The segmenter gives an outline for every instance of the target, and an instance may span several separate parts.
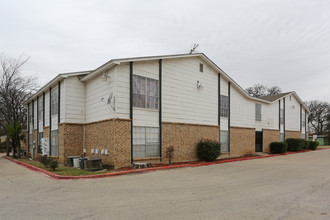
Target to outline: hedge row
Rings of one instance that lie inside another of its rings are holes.
[[[273,153],[284,153],[288,151],[299,151],[307,149],[314,150],[316,150],[319,144],[319,142],[313,141],[307,141],[303,139],[297,138],[289,138],[285,141],[287,142],[272,142],[270,145],[270,152]]]

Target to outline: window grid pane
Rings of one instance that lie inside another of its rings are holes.
[[[39,98],[38,103],[38,120],[43,120],[43,98],[41,98],[43,97]]]
[[[220,106],[220,117],[228,117],[229,109],[229,103],[228,96],[221,95],[220,101],[221,99]]]
[[[54,115],[58,114],[58,87],[57,87],[51,91],[51,115]]]
[[[221,148],[221,152],[228,152],[229,150],[229,142],[228,131],[220,131],[220,140]]]
[[[261,121],[261,104],[257,103],[255,105],[255,112],[256,116],[255,114],[255,120],[257,121]]]
[[[133,127],[133,158],[157,157],[161,156],[160,155],[159,144],[159,128],[143,127]]]
[[[59,150],[58,135],[58,130],[53,130],[55,131],[51,131],[51,156],[58,156],[59,154]]]
[[[158,109],[159,89],[159,87],[158,80],[148,78],[140,76],[134,75],[133,76],[133,107],[148,108],[154,109]]]

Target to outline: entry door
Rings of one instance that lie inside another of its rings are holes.
[[[263,148],[262,144],[263,140],[262,134],[262,131],[256,131],[255,140],[255,152],[262,152],[262,146]]]

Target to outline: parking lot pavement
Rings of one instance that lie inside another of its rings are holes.
[[[0,157],[0,219],[182,219],[330,219],[330,213],[330,150],[319,151],[276,157],[207,166],[177,169],[98,179],[62,180],[53,180]]]

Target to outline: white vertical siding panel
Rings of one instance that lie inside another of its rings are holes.
[[[33,125],[34,129],[37,129],[37,99],[35,99],[34,102],[34,116]]]
[[[228,96],[228,80],[224,79],[221,75],[220,82],[220,94],[223,95]]]
[[[53,114],[52,119],[51,130],[54,131],[54,130],[58,130],[58,114],[54,115]]]
[[[66,111],[66,87],[67,81],[66,79],[62,81],[60,85],[60,123],[66,122],[66,117],[65,119]]]
[[[130,117],[130,109],[129,111],[130,105],[130,95],[129,74],[130,76],[129,70],[129,64],[122,64],[116,67],[117,75],[117,103],[117,107],[116,105],[117,111],[117,117],[122,118],[129,119]]]
[[[218,118],[218,113],[217,109],[218,105],[217,101],[218,97],[217,93],[218,89],[218,73],[211,69],[198,58],[180,58],[176,59],[163,60],[162,101],[162,120],[170,122],[189,123],[212,125],[217,125],[218,123],[217,116]],[[204,71],[200,73],[199,68],[200,63],[204,64]],[[197,81],[201,82],[203,87],[197,89]]]
[[[38,123],[39,123],[39,132],[43,132],[43,123],[41,119]]]
[[[158,127],[159,127],[159,110],[151,109],[137,108],[133,108],[133,125],[136,126]],[[135,62],[133,65],[133,74],[145,77],[154,79],[159,80],[159,62],[157,61],[152,61],[150,62]]]
[[[297,100],[293,95],[291,95],[291,99],[290,101],[290,96],[287,96],[285,100],[285,106],[286,118],[286,122],[285,129],[288,130],[300,131],[300,104]]]
[[[228,131],[228,118],[221,117],[220,120],[220,130],[223,131]]]
[[[62,122],[75,123],[84,123],[85,103],[85,84],[79,80],[78,76],[74,76],[66,79],[64,84],[63,95],[64,93],[63,101],[65,105],[65,110],[62,116],[66,119]]]
[[[49,125],[49,112],[50,114],[49,110],[50,112],[49,104],[50,100],[49,93],[50,95],[49,91],[49,89],[46,93],[45,91],[45,127],[48,127]]]
[[[106,82],[102,81],[102,75],[87,82],[86,83],[86,122],[90,122],[108,119],[116,117],[116,112],[106,103],[110,94],[110,93],[114,93],[116,98],[115,79],[115,72],[114,68],[107,72],[109,77]],[[102,98],[104,99],[102,102]]]

